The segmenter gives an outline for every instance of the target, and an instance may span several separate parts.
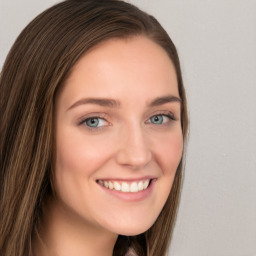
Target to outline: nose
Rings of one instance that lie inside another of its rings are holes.
[[[118,164],[126,166],[133,169],[139,169],[144,167],[151,161],[152,157],[152,153],[147,140],[146,136],[143,132],[142,128],[140,127],[134,127],[130,129],[126,129],[119,140],[119,149],[116,155],[116,160]]]

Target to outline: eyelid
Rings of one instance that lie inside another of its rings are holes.
[[[108,118],[108,116],[104,113],[92,113],[88,114],[83,116],[84,117],[79,118],[77,122],[79,126],[80,125],[84,124],[84,123],[87,119],[94,118],[102,119],[108,123],[110,124],[111,123],[107,120]],[[91,128],[94,129],[96,128]]]
[[[150,119],[151,118],[158,115],[167,116],[165,117],[171,118],[169,119],[175,121],[177,120],[175,115],[170,111],[169,111],[163,110],[165,111],[158,111],[152,114],[148,117],[146,122],[148,122]]]
[[[111,126],[111,122],[108,120],[110,119],[108,115],[106,113],[98,112],[92,112],[94,113],[90,113],[83,116],[77,120],[77,125],[79,126],[84,125],[85,128],[93,132],[102,129],[106,128],[107,126]],[[146,124],[150,124],[155,125],[154,123],[151,123],[150,118],[155,117],[153,116],[161,115],[166,117],[170,119],[169,121],[162,124],[160,125],[167,125],[171,123],[172,121],[176,121],[180,119],[176,118],[178,115],[177,113],[177,115],[172,112],[168,110],[160,110],[153,113],[151,113],[150,117],[149,115],[145,122]],[[85,124],[86,120],[87,120],[91,118],[96,118],[103,119],[106,123],[107,121],[107,125],[105,125],[97,127],[91,127]]]

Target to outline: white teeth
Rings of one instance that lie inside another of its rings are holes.
[[[143,181],[140,181],[138,184],[138,189],[139,191],[143,190],[144,186],[143,188]]]
[[[124,192],[130,192],[130,188],[128,184],[124,182],[123,182],[121,186],[121,191]]]
[[[134,193],[147,189],[149,185],[150,181],[150,179],[142,181],[129,183],[125,182],[112,181],[108,181],[98,180],[98,183],[103,186],[107,188],[112,190],[112,189],[126,193],[130,192]]]
[[[114,189],[118,191],[122,190],[121,189],[121,185],[117,182],[113,182],[115,183],[112,185],[114,185]]]
[[[133,182],[130,187],[130,191],[133,192],[138,192],[138,186],[136,182]]]
[[[113,183],[110,181],[108,183],[108,187],[109,189],[113,189],[114,187]]]
[[[147,188],[149,184],[149,180],[146,180],[143,184],[143,188],[146,189]]]
[[[104,186],[108,188],[109,186],[108,182],[106,181],[104,181]]]

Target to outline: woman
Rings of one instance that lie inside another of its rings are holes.
[[[69,0],[58,4],[47,10],[36,18],[25,28],[17,39],[7,58],[2,71],[0,84],[1,96],[1,181],[0,212],[1,216],[0,239],[0,254],[5,256],[16,255],[110,255],[165,255],[173,228],[181,189],[184,148],[188,125],[186,102],[177,52],[169,36],[155,19],[130,4],[121,1]]]

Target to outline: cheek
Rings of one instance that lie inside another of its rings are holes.
[[[177,132],[168,136],[163,136],[154,146],[156,155],[158,160],[158,164],[159,164],[162,170],[164,175],[169,175],[174,176],[178,166],[181,160],[183,149],[183,136],[181,130]]]
[[[176,133],[171,133],[167,136],[162,137],[162,140],[159,140],[155,147],[155,153],[158,164],[161,170],[161,175],[157,184],[157,188],[159,192],[159,202],[160,206],[159,208],[163,207],[170,193],[176,172],[182,157],[183,149],[183,136],[181,131],[174,132]]]
[[[63,128],[58,134],[56,144],[57,150],[55,168],[54,189],[59,200],[73,212],[75,212],[93,219],[90,209],[94,207],[90,203],[94,201],[96,175],[108,160],[110,157],[110,153],[109,148],[107,148],[108,143],[102,143],[102,139],[98,139],[92,135],[93,139],[88,138],[84,139],[85,136],[77,131],[72,133],[70,131]]]
[[[67,136],[67,132],[64,134],[59,134],[59,138],[57,138],[57,148],[56,167],[56,171],[61,172],[69,172],[75,175],[89,176],[102,165],[103,162],[107,160],[109,150],[105,147],[107,147],[107,143],[102,143],[102,140],[98,139],[91,140],[87,138],[85,140],[83,135],[78,132],[74,133],[69,133],[73,135]]]

